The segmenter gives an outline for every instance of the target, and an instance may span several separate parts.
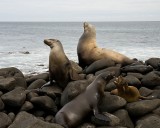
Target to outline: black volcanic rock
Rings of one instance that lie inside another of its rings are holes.
[[[140,116],[144,116],[146,114],[151,112],[155,109],[160,105],[160,99],[156,99],[152,100],[143,100],[135,102],[129,103],[126,105],[126,109],[131,116],[136,116],[134,117]]]
[[[120,67],[109,67],[104,69],[103,69],[96,72],[95,74],[96,76],[104,72],[108,72],[114,74],[116,77],[119,76],[121,71],[120,72]]]
[[[41,79],[46,80],[44,81],[49,81],[49,73],[44,73],[40,74],[31,76],[30,77],[26,79],[27,84],[29,85],[36,80]]]
[[[100,100],[102,100],[99,106],[100,111],[105,112],[112,112],[117,110],[125,106],[126,104],[126,100],[120,97],[115,95],[111,95],[110,92],[105,92],[105,96]]]
[[[86,80],[80,80],[76,81],[73,81],[68,83],[68,84],[64,90],[61,97],[61,106],[63,106],[77,96],[86,89],[86,88],[90,83],[90,81]]]
[[[5,105],[4,104],[2,100],[1,99],[0,97],[0,111],[3,110]]]
[[[30,114],[26,112],[22,111],[23,112],[18,113],[14,121],[8,128],[63,128],[62,126],[58,124],[45,122],[40,119],[37,118],[31,114]]]
[[[106,68],[113,66],[115,66],[115,62],[113,60],[109,59],[101,59],[99,60],[98,60],[94,62],[85,69],[85,73],[88,74],[95,73],[95,72],[103,69]]]
[[[146,75],[145,75],[141,81],[141,82],[144,87],[153,88],[157,86],[160,86],[160,76],[159,72],[154,71],[152,72],[151,72]]]
[[[148,65],[152,65],[151,66],[156,69],[160,68],[160,58],[151,58],[147,60],[144,62]]]
[[[120,121],[120,126],[123,126],[129,128],[134,128],[134,125],[128,113],[125,109],[122,109],[118,110],[115,112],[114,113],[115,116],[119,117]]]
[[[2,76],[0,79],[0,88],[1,90],[10,91],[14,89],[16,87],[20,87],[27,88],[26,83],[26,81],[23,74],[22,73],[19,69],[12,67],[10,68],[4,68],[0,69],[0,76]]]
[[[54,101],[53,100],[53,99],[48,96],[40,96],[38,97],[34,97],[30,100],[31,102],[32,103],[38,107],[42,108],[46,110],[51,110],[49,111],[57,112],[57,108]]]
[[[150,66],[144,65],[128,65],[126,66],[122,68],[121,67],[121,71],[126,73],[130,72],[137,73],[145,74],[152,71],[154,69]]]
[[[8,115],[2,112],[0,112],[0,128],[7,128],[12,122]]]
[[[25,102],[26,96],[25,89],[20,87],[18,87],[13,90],[7,93],[6,93],[3,95],[1,97],[4,103],[7,105],[15,107],[20,107]]]
[[[27,89],[36,89],[42,87],[46,82],[46,81],[42,79],[38,79],[36,80],[29,85]]]
[[[153,115],[148,115],[142,118],[136,122],[136,127],[134,128],[160,128],[160,116],[152,114]]]

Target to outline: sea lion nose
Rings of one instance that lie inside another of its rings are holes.
[[[46,44],[47,43],[47,39],[44,39],[44,43]]]

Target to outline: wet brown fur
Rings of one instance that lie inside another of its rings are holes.
[[[106,58],[112,59],[114,62],[119,63],[123,65],[125,65],[133,63],[133,60],[130,59],[124,55],[121,54],[112,50],[98,47],[96,40],[96,32],[95,27],[90,24],[86,22],[84,24],[84,32],[80,38],[79,41],[77,48],[77,52],[79,61],[79,65],[84,68],[85,67],[98,60]]]
[[[128,86],[128,84],[126,80],[121,76],[119,76],[114,82],[117,88],[117,89],[112,90],[111,93],[112,94],[117,95],[123,98],[128,102],[134,102],[139,100],[140,99],[146,99],[146,97],[141,96],[138,89],[136,87],[132,86]]]

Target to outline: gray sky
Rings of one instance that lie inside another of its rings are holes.
[[[0,21],[160,21],[160,0],[0,0]]]

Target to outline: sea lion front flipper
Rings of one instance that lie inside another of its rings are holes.
[[[97,119],[104,121],[107,123],[108,123],[112,120],[107,116],[106,116],[103,114],[99,113],[98,108],[99,107],[97,107],[93,109],[94,115]]]
[[[105,121],[107,123],[109,123],[111,120],[109,117],[99,113],[95,114],[95,117],[100,120]]]
[[[55,81],[53,79],[52,84],[50,81],[41,86],[40,89],[44,88],[45,87],[53,85],[53,84]]]

